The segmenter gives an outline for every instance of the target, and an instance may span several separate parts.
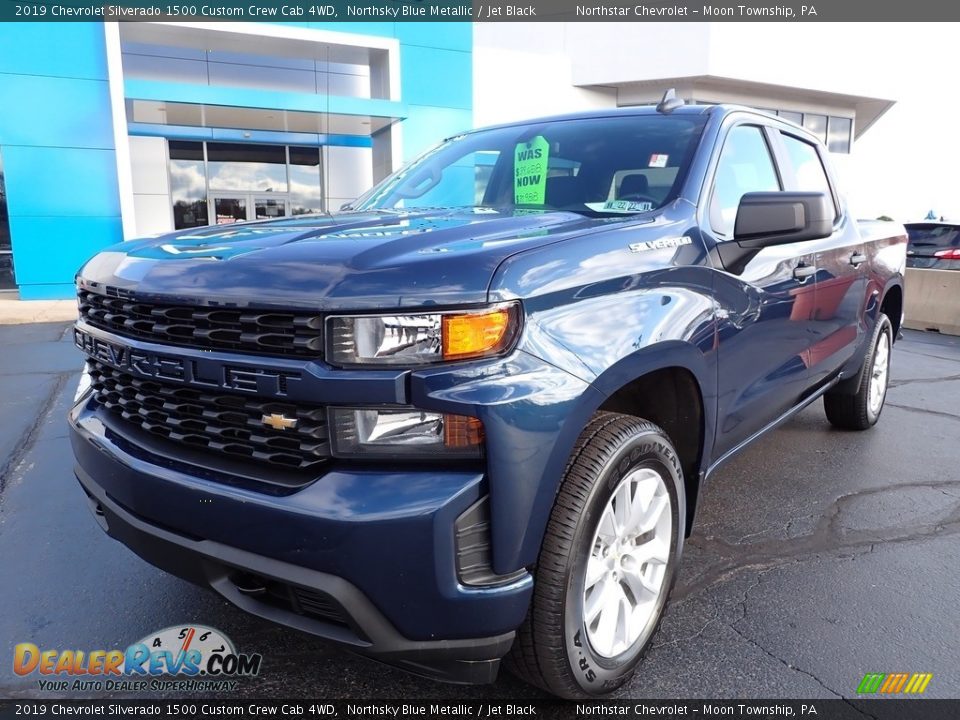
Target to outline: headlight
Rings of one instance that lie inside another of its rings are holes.
[[[485,309],[466,312],[443,312],[431,314],[374,316],[370,315],[336,316],[329,319],[327,361],[334,366],[365,365],[417,365],[498,355],[509,349],[518,334],[519,316],[518,307],[514,302]]]
[[[441,457],[479,458],[483,457],[483,425],[477,418],[411,409],[386,409],[330,408],[334,456],[349,458],[378,457],[398,457],[427,459]]]

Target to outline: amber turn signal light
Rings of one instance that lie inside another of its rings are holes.
[[[442,316],[442,351],[444,360],[452,360],[486,356],[500,352],[512,341],[516,328],[515,309],[513,305],[494,309],[465,314],[450,314]]]
[[[478,418],[459,415],[445,414],[443,426],[444,436],[444,445],[448,448],[465,448],[482,445],[484,440],[484,431],[482,422]]]

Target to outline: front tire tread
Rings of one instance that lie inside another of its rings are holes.
[[[570,668],[563,633],[557,631],[563,623],[567,568],[578,521],[586,506],[595,483],[606,463],[622,443],[640,435],[655,434],[667,439],[664,431],[652,422],[631,416],[607,412],[595,414],[574,446],[548,524],[535,572],[536,580],[527,619],[519,629],[511,651],[504,660],[506,668],[525,681],[563,698],[578,698],[591,697],[576,680]],[[674,454],[672,458],[678,477],[682,477],[682,470]],[[626,682],[632,674],[632,669],[621,678],[616,687]],[[663,616],[662,612],[650,636],[655,635]]]

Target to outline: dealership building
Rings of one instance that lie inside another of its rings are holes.
[[[565,111],[652,103],[670,86],[688,101],[737,102],[777,113],[817,132],[843,166],[856,142],[893,104],[879,84],[819,61],[765,63],[743,50],[746,30],[733,23],[587,23],[499,24],[384,22],[328,23],[72,23],[0,23],[0,152],[0,287],[30,299],[70,297],[75,269],[95,251],[117,241],[178,229],[337,210],[372,184],[440,138],[479,125]]]
[[[17,288],[24,299],[70,297],[75,269],[99,248],[123,240],[170,230],[336,209],[438,138],[472,126],[472,29],[469,23],[333,23],[304,25],[253,23],[0,23],[0,158],[3,194],[0,213],[0,287]]]

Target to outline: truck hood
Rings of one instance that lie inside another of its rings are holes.
[[[489,283],[500,262],[514,254],[596,228],[623,223],[627,218],[594,219],[559,211],[497,211],[478,209],[356,212],[332,216],[316,216],[187,230],[113,246],[91,259],[79,273],[86,282],[134,290],[143,297],[152,295],[198,302],[227,302],[242,305],[278,304],[326,309],[400,307],[486,302]]]

